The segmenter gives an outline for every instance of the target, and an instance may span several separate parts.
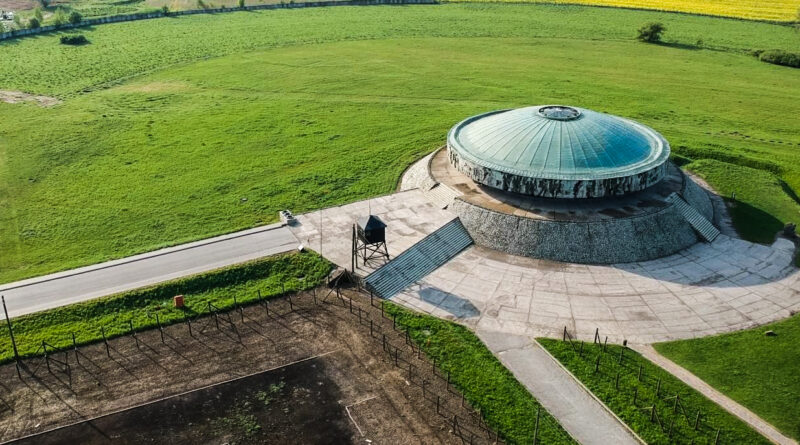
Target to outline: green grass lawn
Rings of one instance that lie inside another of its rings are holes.
[[[719,430],[719,443],[732,444],[770,444],[768,440],[744,423],[675,377],[628,348],[624,348],[623,356],[620,361],[621,345],[609,345],[604,353],[602,345],[590,343],[573,342],[548,339],[538,339],[539,343],[544,347],[648,444],[714,444]],[[700,413],[700,420],[695,429],[698,413]],[[598,355],[601,361],[596,367]],[[675,395],[679,396],[677,405]]]
[[[234,296],[238,304],[248,304],[259,300],[259,295],[263,298],[271,298],[289,292],[313,288],[323,281],[331,267],[329,262],[313,252],[304,252],[274,256],[119,294],[13,318],[13,328],[18,349],[21,357],[35,355],[44,341],[56,348],[72,346],[72,333],[80,345],[102,340],[101,326],[108,337],[130,334],[130,322],[137,331],[157,327],[156,313],[162,325],[183,321],[185,316],[191,317],[208,313],[208,302],[220,310],[227,310],[234,307]],[[11,341],[4,325],[0,335],[0,364],[13,360]],[[186,310],[173,308],[172,298],[176,295],[185,295]]]
[[[746,53],[749,48],[792,48],[800,44],[800,35],[785,26],[652,12],[544,5],[444,5],[409,7],[319,8],[171,18],[101,26],[84,31],[92,44],[68,48],[57,43],[57,34],[1,42],[0,89],[58,96],[65,102],[49,109],[30,104],[0,105],[0,283],[115,258],[275,221],[279,210],[287,208],[297,213],[392,191],[403,169],[415,159],[443,143],[448,129],[465,116],[493,109],[543,103],[568,103],[631,117],[652,126],[669,138],[674,151],[697,161],[691,167],[725,191],[725,181],[748,183],[751,174],[738,166],[753,167],[769,175],[753,193],[739,192],[740,199],[773,220],[743,233],[752,240],[766,240],[782,222],[795,219],[800,208],[784,190],[800,190],[800,167],[795,160],[800,141],[796,117],[800,111],[800,78],[793,69],[761,63]],[[669,28],[667,45],[647,45],[632,40],[636,27],[649,20],[663,20]],[[725,175],[705,158],[735,165]]]
[[[538,403],[530,393],[498,360],[479,339],[466,327],[428,315],[420,314],[387,302],[385,306],[388,316],[395,317],[399,329],[408,331],[410,337],[437,365],[443,373],[449,373],[452,384],[460,390],[473,407],[479,410],[490,427],[499,433],[506,443],[527,444],[533,443]],[[551,415],[542,409],[537,444],[567,444],[576,443]]]
[[[690,371],[728,396],[750,409],[790,437],[800,441],[800,375],[798,371],[800,364],[800,316],[795,316],[786,320],[745,331],[705,338],[654,344],[657,351]],[[763,335],[769,329],[778,335],[773,337]]]

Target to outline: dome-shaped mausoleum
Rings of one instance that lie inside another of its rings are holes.
[[[428,158],[426,172],[417,184],[434,201],[456,213],[476,244],[517,255],[560,261],[586,263],[621,263],[647,260],[669,255],[700,241],[711,241],[720,233],[713,225],[714,207],[708,193],[669,161],[670,148],[665,138],[651,128],[631,120],[582,108],[559,105],[542,105],[508,110],[493,111],[468,118],[455,125],[448,134],[446,149],[439,150]]]
[[[469,118],[456,125],[449,133],[447,143],[450,159],[455,167],[476,182],[502,190],[526,195],[554,198],[591,198],[622,195],[642,190],[655,184],[665,176],[670,149],[665,139],[649,127],[618,117],[581,108],[553,105],[546,105],[490,112]]]

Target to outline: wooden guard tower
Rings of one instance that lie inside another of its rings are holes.
[[[389,259],[388,248],[387,250],[385,235],[386,224],[378,217],[374,215],[370,215],[366,217],[359,218],[353,226],[352,239],[352,257],[351,261],[353,272],[358,265],[358,258],[360,257],[363,265],[376,258],[382,258]]]

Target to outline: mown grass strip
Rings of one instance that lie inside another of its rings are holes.
[[[797,371],[800,360],[800,314],[789,319],[745,331],[703,338],[654,344],[655,350],[687,369],[720,391],[750,409],[786,434],[800,440],[800,375]],[[770,330],[775,335],[764,335]]]
[[[713,444],[717,443],[770,444],[768,440],[744,423],[675,377],[628,348],[618,345],[609,345],[605,348],[598,344],[555,340],[541,338],[539,342],[648,444]]]
[[[71,347],[73,333],[78,344],[87,344],[102,340],[101,326],[105,331],[105,335],[109,338],[130,334],[131,323],[136,331],[157,327],[155,313],[163,326],[183,321],[185,316],[190,317],[207,312],[209,303],[222,311],[234,308],[234,295],[239,305],[253,303],[261,298],[270,298],[315,287],[321,282],[330,270],[330,263],[316,253],[305,252],[278,255],[111,296],[36,313],[12,319],[17,346],[22,357],[28,357],[36,354],[43,341],[57,348]],[[0,335],[0,364],[14,359],[9,335],[4,325]],[[172,298],[176,295],[185,295],[185,310],[173,307]]]
[[[443,373],[449,374],[451,383],[462,392],[471,405],[482,413],[487,424],[509,443],[533,443],[536,415],[539,404],[526,388],[508,371],[476,336],[463,326],[431,316],[416,313],[388,302],[385,307],[388,315],[395,318],[400,329],[407,329],[411,338],[436,364]],[[550,414],[542,408],[537,443],[546,444],[566,444],[575,442]]]

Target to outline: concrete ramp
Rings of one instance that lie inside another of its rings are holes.
[[[673,203],[686,220],[706,242],[713,242],[720,233],[718,229],[692,206],[676,193],[673,193],[666,199]]]
[[[366,286],[383,298],[390,298],[412,284],[423,278],[444,264],[474,242],[458,218],[456,218],[424,238],[383,266],[366,277]]]

